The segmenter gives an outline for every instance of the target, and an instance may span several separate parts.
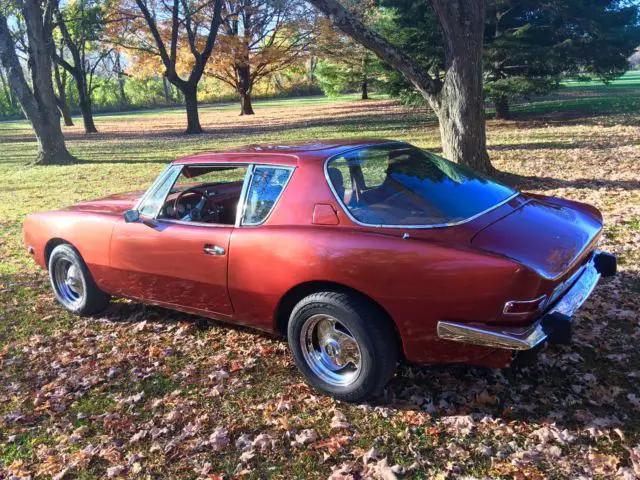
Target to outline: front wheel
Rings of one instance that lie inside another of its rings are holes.
[[[84,261],[77,250],[69,244],[61,244],[54,248],[49,258],[49,275],[51,284],[58,302],[66,309],[72,313],[83,316],[97,313],[105,309],[109,304],[110,296],[98,288]]]
[[[288,339],[296,364],[310,384],[322,392],[343,401],[354,402],[360,401],[379,393],[393,375],[396,367],[397,347],[395,332],[388,318],[368,300],[357,295],[341,292],[319,292],[308,296],[297,304],[291,315],[288,327]]]

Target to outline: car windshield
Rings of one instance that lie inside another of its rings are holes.
[[[360,148],[331,159],[327,165],[327,173],[333,189],[352,217],[363,224],[390,226],[428,226],[454,224],[464,221],[494,207],[514,195],[515,191],[467,168],[407,144],[396,143]]]

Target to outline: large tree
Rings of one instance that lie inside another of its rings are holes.
[[[109,53],[109,50],[100,48],[100,35],[104,28],[104,6],[100,1],[92,0],[78,0],[62,6],[58,4],[55,9],[55,16],[61,39],[62,45],[70,54],[70,59],[66,59],[56,48],[51,51],[56,63],[64,68],[74,79],[78,95],[79,106],[82,114],[84,126],[86,133],[97,133],[93,117],[91,96],[92,90],[92,81],[95,70]]]
[[[223,7],[224,16],[216,50],[207,73],[230,86],[239,94],[241,103],[241,116],[254,114],[251,99],[252,89],[258,81],[288,67],[301,59],[307,53],[313,30],[315,24],[312,13],[302,0],[225,0]]]
[[[562,78],[578,75],[589,75],[607,81],[620,75],[628,68],[628,57],[640,42],[637,7],[618,0],[558,0],[550,3],[537,0],[488,0],[485,22],[484,57],[484,86],[487,97],[495,103],[497,117],[504,118],[509,117],[509,102],[515,98],[546,93],[560,87]],[[422,67],[441,68],[444,57],[444,46],[441,36],[437,34],[437,19],[429,0],[381,0],[383,6],[391,8],[394,13],[392,22],[386,26],[385,35],[409,54]],[[385,86],[388,91],[412,103],[422,98],[401,75],[390,75],[391,79]]]
[[[484,172],[493,171],[486,149],[485,118],[483,98],[483,83],[482,62],[485,0],[430,0],[441,35],[444,48],[443,69],[430,69],[416,62],[409,54],[364,24],[357,15],[344,8],[339,0],[308,0],[328,16],[338,28],[374,52],[383,60],[402,74],[427,101],[438,117],[444,157]]]
[[[621,0],[559,0],[552,2],[543,2],[539,0],[489,0],[487,6],[485,41],[485,66],[487,95],[494,101],[498,118],[509,117],[509,101],[517,97],[545,93],[559,86],[561,78],[578,74],[589,74],[605,81],[618,77],[629,68],[628,58],[640,42],[640,28],[638,24],[638,7]]]
[[[172,0],[160,2],[153,0],[121,0],[118,8],[121,21],[117,29],[112,24],[110,33],[114,43],[137,52],[140,61],[158,60],[164,70],[164,76],[184,95],[187,117],[187,134],[203,133],[199,118],[197,92],[198,86],[214,48],[218,32],[222,19],[222,0]]]
[[[25,115],[33,126],[38,142],[38,150],[36,163],[44,165],[72,163],[75,159],[67,150],[60,124],[60,115],[57,108],[52,79],[51,51],[52,45],[52,0],[22,0],[17,4],[25,22],[27,39],[28,67],[31,74],[31,87],[26,80],[4,12],[0,11],[0,60],[6,73],[8,82],[18,99]]]

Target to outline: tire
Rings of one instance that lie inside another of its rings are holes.
[[[75,248],[68,244],[61,244],[54,248],[50,256],[48,265],[50,282],[57,300],[65,309],[74,314],[82,316],[86,316],[101,312],[108,306],[110,299],[109,295],[99,289],[80,254]]]
[[[296,365],[311,385],[321,392],[347,402],[358,402],[379,394],[395,372],[398,352],[395,330],[386,315],[364,297],[349,293],[325,291],[308,295],[293,308],[288,325],[288,340]]]

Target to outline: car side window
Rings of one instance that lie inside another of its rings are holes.
[[[256,166],[254,169],[250,184],[247,193],[246,204],[242,221],[242,225],[258,225],[265,221],[277,202],[285,187],[292,173],[292,169],[284,167]]]
[[[140,214],[140,215],[154,218],[161,207],[172,186],[180,172],[181,168],[177,166],[172,166],[166,170],[163,175],[159,176],[155,184],[150,187],[148,195],[146,195],[138,209]]]

